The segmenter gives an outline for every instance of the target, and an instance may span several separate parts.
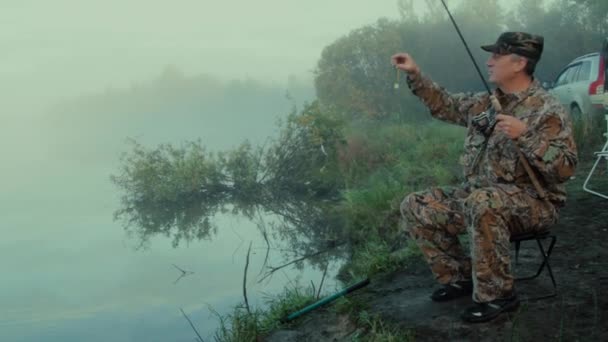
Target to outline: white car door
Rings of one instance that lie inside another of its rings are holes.
[[[581,64],[573,64],[564,69],[561,74],[557,78],[554,86],[551,91],[559,100],[565,107],[569,109],[573,99],[571,85],[571,80],[575,77],[578,70],[578,66]]]
[[[576,103],[582,113],[588,116],[593,112],[591,99],[589,92],[589,87],[593,80],[597,78],[597,73],[592,73],[592,66],[599,68],[591,59],[586,59],[581,62],[575,75],[569,85],[570,93],[568,94],[570,97],[570,104]]]

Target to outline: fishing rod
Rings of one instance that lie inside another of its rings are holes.
[[[469,48],[467,43],[462,34],[447,5],[444,0],[440,0],[443,5],[461,40],[485,87],[488,92],[491,103],[491,108],[473,118],[476,124],[484,128],[484,132],[487,136],[493,131],[496,124],[496,113],[502,113],[502,106],[491,91],[482,73]],[[547,198],[544,190],[540,185],[539,181],[526,158],[518,147],[516,146],[518,157],[541,199],[545,200]]]
[[[460,30],[444,0],[440,0],[446,11],[461,40],[474,66],[484,85],[488,93],[492,95],[491,89],[485,79],[474,57],[471,52],[469,47]]]
[[[448,15],[470,58],[483,84],[489,95],[491,106],[488,110],[483,112],[472,118],[474,125],[480,128],[483,133],[487,136],[493,131],[496,124],[496,113],[500,113],[502,111],[502,107],[497,99],[492,92],[481,71],[465,39],[463,35],[444,0],[440,0]]]
[[[286,323],[291,321],[305,314],[318,308],[352,292],[362,288],[370,284],[370,279],[366,278],[338,292],[324,298],[302,309],[288,315],[280,320],[281,323]]]

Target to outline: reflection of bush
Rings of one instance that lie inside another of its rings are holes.
[[[459,180],[457,158],[460,153],[464,131],[460,128],[434,122],[419,124],[395,124],[366,119],[348,124],[335,118],[331,112],[323,109],[315,102],[298,113],[292,113],[281,126],[280,136],[265,147],[254,147],[246,142],[230,152],[210,153],[197,141],[179,147],[163,145],[151,150],[132,140],[132,149],[123,155],[121,172],[111,179],[123,192],[121,208],[115,212],[115,217],[122,220],[126,230],[138,236],[144,244],[153,235],[171,236],[175,247],[182,241],[211,238],[215,231],[211,218],[218,212],[240,214],[252,219],[260,212],[272,214],[281,220],[274,223],[271,235],[285,242],[293,252],[287,256],[294,258],[341,246],[347,241],[354,264],[363,261],[357,253],[373,250],[378,257],[352,267],[355,273],[378,272],[387,269],[387,260],[395,260],[395,251],[403,246],[405,239],[399,232],[398,205],[406,193],[433,185],[454,183]],[[325,265],[328,258],[337,257],[337,253],[328,253],[307,260],[317,265]]]
[[[335,144],[341,142],[341,125],[327,116],[321,116],[317,105],[313,103],[305,108],[300,114],[292,113],[284,124],[280,135],[268,148],[254,147],[246,142],[230,152],[209,153],[199,141],[176,147],[169,144],[161,145],[156,148],[148,148],[132,140],[131,150],[123,154],[120,174],[111,176],[111,180],[123,191],[121,208],[115,212],[115,218],[122,220],[127,231],[137,234],[143,243],[156,234],[172,237],[174,246],[178,245],[180,241],[209,238],[215,232],[209,218],[219,212],[227,212],[230,207],[233,214],[241,214],[251,219],[259,209],[280,215],[289,223],[309,223],[309,217],[317,217],[315,210],[301,211],[306,207],[298,203],[337,197],[339,185],[335,161]]]

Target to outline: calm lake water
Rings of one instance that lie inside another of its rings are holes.
[[[49,147],[51,142],[36,118],[13,118],[4,125],[0,140],[0,151],[4,157],[2,163],[0,221],[0,263],[3,273],[0,283],[0,341],[62,341],[193,341],[194,334],[179,309],[188,313],[203,336],[209,341],[219,322],[210,312],[208,305],[224,315],[242,301],[242,284],[246,253],[249,242],[253,243],[249,272],[248,291],[252,305],[263,305],[264,295],[280,293],[287,284],[300,278],[300,284],[319,283],[323,272],[306,267],[302,272],[291,267],[276,273],[269,281],[258,285],[257,278],[264,260],[266,244],[255,223],[243,218],[221,214],[213,219],[219,231],[211,240],[180,244],[179,248],[172,248],[170,238],[154,237],[146,250],[136,250],[137,238],[127,236],[120,222],[113,222],[113,213],[119,206],[119,191],[109,180],[109,175],[117,172],[119,158],[95,162],[65,153],[57,154]],[[269,263],[276,266],[286,262],[279,252],[273,251]],[[175,282],[181,273],[172,264],[194,273]],[[324,288],[331,291],[338,285],[330,278]],[[239,143],[244,136],[239,134],[231,139]],[[335,264],[328,274],[336,274]],[[118,153],[120,148],[108,147]],[[274,128],[269,124],[268,135]]]

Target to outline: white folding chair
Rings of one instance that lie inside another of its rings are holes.
[[[608,194],[600,193],[590,189],[587,187],[588,183],[597,167],[604,157],[608,163],[608,116],[606,114],[607,127],[607,131],[604,135],[607,139],[607,141],[602,150],[594,153],[597,158],[594,164],[583,185],[583,189],[588,192],[592,194],[596,195],[605,199],[608,199]]]

